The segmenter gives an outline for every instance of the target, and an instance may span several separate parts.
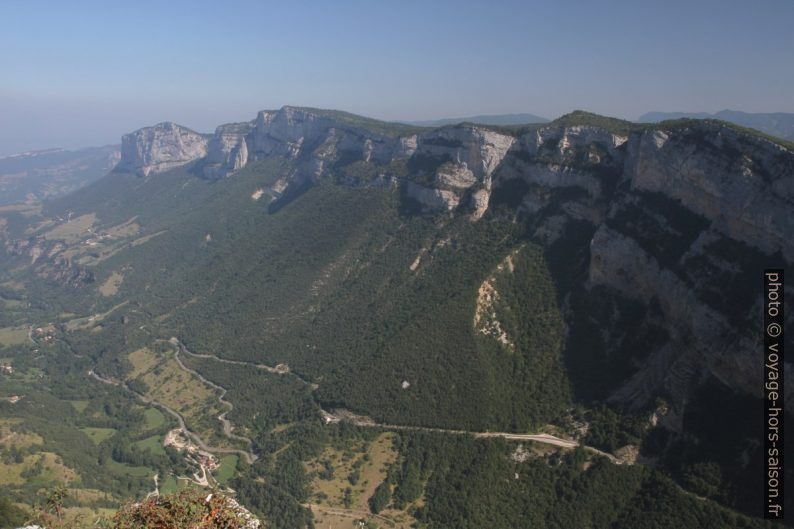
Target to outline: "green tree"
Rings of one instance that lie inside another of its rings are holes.
[[[387,482],[382,482],[376,489],[369,501],[370,510],[375,514],[377,514],[383,510],[387,506],[391,500],[391,488]]]

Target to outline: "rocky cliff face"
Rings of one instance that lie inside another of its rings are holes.
[[[757,247],[767,253],[781,251],[789,262],[794,261],[794,216],[791,211],[794,198],[794,168],[790,151],[765,139],[743,135],[720,125],[705,123],[695,129],[676,134],[659,130],[647,131],[632,143],[626,167],[626,179],[630,181],[634,189],[662,193],[678,201],[686,208],[708,219],[716,230],[729,237]]]
[[[154,173],[160,173],[205,157],[208,151],[208,140],[205,136],[170,122],[164,122],[151,127],[146,127],[122,137],[121,160],[118,167],[145,176]]]
[[[471,190],[467,207],[473,220],[480,219],[487,209],[493,184],[492,179],[495,170],[499,167],[515,140],[512,136],[477,127],[464,126],[438,130],[420,137],[413,157],[428,161],[431,166],[434,160],[442,162],[434,169],[429,188],[412,184],[409,188],[409,195],[429,209],[443,208],[449,210],[458,207],[467,191]]]
[[[203,171],[204,175],[210,178],[222,178],[243,167],[247,164],[249,158],[246,137],[252,130],[252,125],[248,123],[222,125],[218,127],[208,145],[207,154]]]
[[[456,126],[397,137],[308,109],[285,107],[278,111],[262,111],[252,122],[219,126],[211,140],[173,124],[162,124],[124,137],[122,165],[146,175],[201,158],[205,177],[223,178],[256,160],[278,155],[292,161],[290,168],[270,191],[275,197],[287,193],[292,186],[308,186],[324,178],[333,178],[345,185],[399,185],[404,200],[425,213],[466,215],[476,223],[492,208],[510,207],[529,221],[531,236],[552,250],[565,247],[580,259],[571,265],[573,280],[561,294],[566,309],[571,343],[581,342],[603,357],[603,363],[621,372],[607,393],[597,396],[636,407],[647,405],[655,395],[665,394],[679,409],[706,373],[735,389],[758,396],[761,365],[757,360],[761,345],[759,276],[763,268],[792,264],[794,256],[794,153],[775,143],[712,122],[669,128],[660,126],[617,133],[589,124],[567,126],[551,123],[517,136],[478,126]],[[355,179],[347,169],[353,165],[367,170],[371,180]],[[593,313],[581,308],[581,304],[603,307]],[[634,326],[617,324],[634,320]]]

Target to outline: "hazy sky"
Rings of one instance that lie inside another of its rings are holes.
[[[632,119],[649,110],[716,111],[726,108],[748,111],[794,111],[794,0],[603,1],[394,1],[294,0],[281,2],[218,0],[210,2],[144,1],[105,2],[0,0],[0,155],[31,149],[59,146],[69,148],[118,142],[121,134],[159,121],[172,120],[200,131],[212,131],[219,123],[252,119],[257,110],[291,104],[341,109],[383,119],[429,119],[489,113],[529,112],[552,118],[577,108]]]

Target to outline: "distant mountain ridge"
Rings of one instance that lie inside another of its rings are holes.
[[[417,126],[430,127],[438,127],[461,123],[471,123],[485,125],[513,125],[533,123],[546,123],[550,121],[549,119],[536,115],[528,113],[517,113],[513,114],[479,115],[469,117],[451,118],[447,118],[435,120],[428,120],[406,121],[404,123]]]
[[[58,148],[24,152],[0,158],[0,205],[10,204],[32,198],[40,200],[58,197],[74,191],[106,175],[116,164],[121,157],[118,145],[107,146],[85,148],[72,151]]]
[[[648,112],[639,117],[638,122],[654,123],[666,120],[686,118],[703,119],[718,119],[731,122],[741,126],[754,128],[760,131],[788,140],[794,140],[794,113],[777,112],[773,113],[750,113],[725,109],[716,113],[696,112]]]
[[[38,156],[62,152],[65,152],[65,149],[61,148],[47,148],[49,149],[44,149],[21,152],[22,153],[16,153],[0,157],[0,162],[2,162],[11,159],[32,158]]]

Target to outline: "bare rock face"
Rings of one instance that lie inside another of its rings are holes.
[[[698,297],[698,293],[673,271],[662,266],[633,239],[603,225],[595,234],[591,244],[592,254],[589,269],[589,286],[606,286],[629,298],[658,303],[660,313],[657,317],[659,325],[663,325],[669,336],[667,342],[652,350],[643,369],[636,372],[611,398],[617,402],[628,403],[631,407],[640,408],[651,400],[657,390],[662,388],[676,400],[677,407],[683,404],[681,399],[690,392],[704,372],[708,372],[729,387],[739,388],[752,394],[758,393],[756,381],[760,379],[762,366],[756,359],[756,352],[761,350],[762,344],[743,333],[737,333],[728,317]],[[758,307],[747,307],[749,313]]]
[[[220,125],[216,130],[208,145],[208,150],[203,169],[203,174],[209,178],[223,178],[240,169],[248,163],[248,149],[246,137],[254,126],[250,123]]]
[[[759,396],[761,368],[756,356],[761,349],[759,274],[765,267],[784,266],[794,261],[794,154],[778,144],[713,123],[700,123],[689,127],[648,129],[623,136],[592,126],[559,127],[552,124],[518,137],[493,173],[491,194],[533,220],[535,238],[545,244],[554,244],[577,233],[592,233],[587,250],[583,294],[592,304],[605,306],[603,314],[588,314],[600,332],[586,338],[595,348],[605,351],[605,361],[631,339],[643,344],[641,353],[625,361],[634,364],[626,378],[602,398],[636,409],[649,405],[660,392],[668,397],[680,416],[688,400],[707,376],[738,392]],[[476,212],[483,212],[489,205],[484,188],[470,195]],[[636,328],[621,328],[616,322],[626,319],[634,310],[645,314]],[[577,314],[573,311],[567,315],[568,324],[576,327]]]
[[[472,220],[478,220],[487,209],[491,191],[493,174],[500,165],[515,142],[515,138],[480,127],[463,126],[436,130],[419,136],[416,148],[412,156],[429,160],[436,160],[440,162],[436,168],[434,182],[438,191],[445,191],[448,198],[442,207],[449,209],[451,197],[455,197],[455,207],[462,200],[466,191],[474,187],[480,188],[472,194],[468,206]]]
[[[420,137],[419,146],[417,152],[429,155],[449,158],[458,165],[464,165],[478,178],[484,180],[489,179],[515,141],[514,137],[479,127],[462,126],[453,128],[446,128],[431,132]]]
[[[258,114],[249,137],[249,151],[255,160],[272,155],[278,155],[295,158],[300,154],[310,154],[317,149],[316,153],[320,158],[329,159],[341,153],[353,153],[366,161],[388,162],[399,141],[397,138],[390,138],[350,125],[338,120],[307,109],[292,107],[284,107],[277,111],[263,111]]]
[[[167,122],[124,136],[120,166],[146,176],[203,158],[199,166],[207,178],[231,177],[244,166],[271,157],[283,157],[286,169],[269,189],[256,190],[285,201],[324,179],[346,186],[398,186],[401,200],[425,214],[462,215],[477,223],[492,209],[507,207],[525,221],[531,237],[548,249],[570,256],[569,290],[561,293],[572,342],[586,343],[588,370],[624,358],[598,374],[606,377],[620,371],[595,398],[637,408],[652,404],[656,395],[668,397],[676,417],[682,417],[689,398],[707,376],[736,391],[758,396],[761,303],[759,270],[794,263],[794,152],[771,141],[716,123],[607,129],[596,126],[547,124],[516,137],[481,126],[459,125],[398,136],[331,112],[285,106],[278,111],[262,111],[251,122],[221,125],[210,138]],[[50,248],[21,241],[12,250],[40,264]],[[62,267],[60,280],[75,283],[89,280]],[[794,309],[789,301],[788,324],[794,326]],[[785,292],[794,300],[794,282]],[[787,392],[790,405],[794,405],[794,391]]]
[[[449,163],[443,165],[436,170],[436,182],[439,186],[457,189],[466,189],[477,183],[477,178],[472,171],[468,168],[466,162],[461,163]]]
[[[205,157],[208,151],[208,139],[203,135],[186,128],[170,122],[164,122],[151,127],[146,127],[122,137],[121,158],[119,168],[133,172],[143,176],[166,171]]]
[[[408,182],[405,187],[406,195],[419,203],[424,211],[450,211],[456,208],[459,204],[460,200],[456,193],[452,191],[425,187],[419,185],[412,182]]]
[[[674,134],[659,130],[645,132],[632,145],[625,176],[636,189],[662,193],[680,201],[687,208],[709,219],[720,232],[770,253],[781,250],[788,261],[794,261],[794,216],[791,209],[794,202],[794,165],[786,149],[765,139],[740,134],[732,129],[709,123],[702,123]]]
[[[561,161],[565,159],[573,160],[576,154],[584,149],[587,151],[587,161],[593,163],[601,162],[606,155],[615,155],[617,149],[627,141],[628,137],[615,134],[601,128],[593,126],[579,125],[564,127],[550,125],[539,129],[534,132],[526,134],[520,138],[519,142],[523,149],[530,155],[538,155],[545,151],[558,157]]]
[[[760,349],[757,316],[761,301],[757,291],[741,287],[759,279],[753,275],[767,264],[794,262],[794,153],[774,143],[712,122],[668,129],[662,126],[620,134],[592,125],[561,126],[551,123],[516,137],[480,126],[460,125],[398,137],[377,133],[358,122],[329,112],[287,106],[277,111],[261,111],[252,122],[221,125],[210,139],[168,122],[124,136],[121,166],[147,175],[203,158],[201,168],[206,178],[224,178],[255,161],[277,156],[288,160],[289,168],[266,192],[278,199],[329,177],[342,185],[399,186],[402,198],[424,213],[468,216],[478,222],[494,204],[506,204],[531,221],[534,239],[548,246],[578,241],[579,276],[587,279],[575,287],[594,304],[605,298],[614,304],[590,315],[604,332],[587,338],[605,352],[605,362],[627,341],[647,342],[647,355],[626,360],[633,366],[605,398],[634,407],[646,406],[660,392],[669,396],[678,413],[705,373],[736,390],[757,395],[759,367],[752,356]],[[617,329],[616,323],[634,311],[645,313],[639,328]],[[571,327],[576,329],[576,310],[566,316]],[[353,163],[358,173],[344,172]]]

